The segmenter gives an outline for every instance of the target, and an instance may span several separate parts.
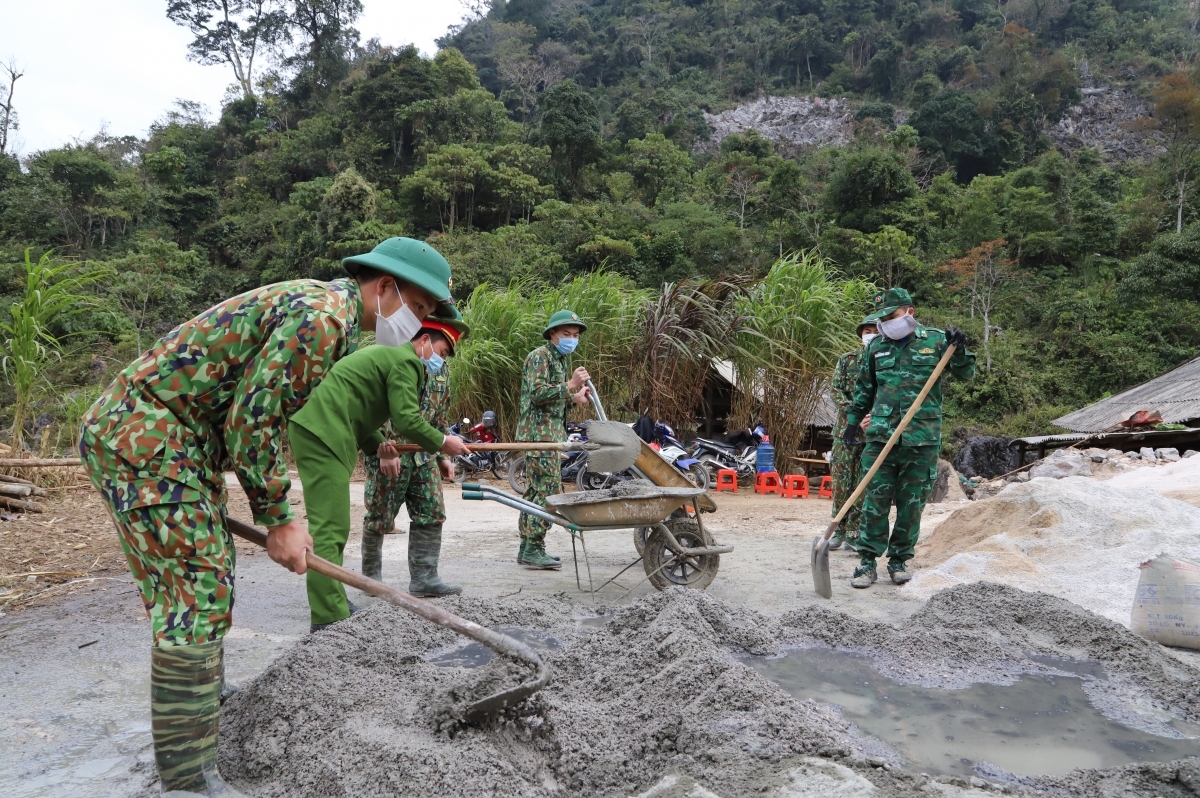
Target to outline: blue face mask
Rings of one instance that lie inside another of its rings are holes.
[[[426,369],[429,374],[437,374],[441,372],[445,362],[444,358],[434,351],[429,358],[421,358],[424,364]]]
[[[580,339],[576,338],[561,337],[556,345],[557,350],[564,355],[569,355],[574,352],[578,345]]]

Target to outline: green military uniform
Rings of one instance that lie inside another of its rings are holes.
[[[857,486],[862,474],[861,465],[863,445],[847,446],[842,439],[846,429],[848,408],[852,404],[854,387],[857,381],[862,349],[843,354],[837,362],[831,384],[832,397],[839,411],[833,430],[833,445],[830,463],[833,491],[832,516],[836,515]],[[845,541],[850,547],[856,547],[859,534],[860,517],[865,495],[862,495],[839,523],[834,537],[834,541]]]
[[[123,371],[87,413],[81,428],[80,451],[87,472],[108,506],[148,614],[155,646],[194,645],[221,639],[231,624],[234,589],[234,546],[223,520],[226,501],[224,471],[231,468],[247,495],[255,522],[273,527],[293,519],[287,496],[290,485],[280,449],[286,419],[304,405],[314,387],[338,360],[356,347],[362,310],[359,286],[351,280],[324,282],[301,280],[268,286],[228,299],[174,330]]]
[[[544,332],[547,343],[531,351],[524,361],[516,440],[525,442],[548,441],[563,441],[566,437],[565,421],[571,393],[567,385],[569,369],[569,356],[561,353],[549,340],[550,332],[557,326],[574,325],[586,329],[586,325],[571,311],[559,311],[552,316]],[[562,492],[561,471],[561,455],[557,452],[530,452],[527,456],[526,473],[528,488],[524,496],[526,500],[545,507],[547,497]],[[523,561],[527,549],[532,547],[544,553],[544,541],[550,522],[522,513],[519,523],[522,545],[518,560]]]
[[[358,451],[375,452],[385,440],[379,429],[389,416],[399,438],[419,444],[425,452],[437,452],[446,437],[426,421],[420,413],[419,398],[425,383],[425,368],[410,344],[395,347],[375,345],[354,353],[335,365],[301,411],[292,417],[289,435],[304,492],[309,531],[314,541],[314,553],[340,565],[350,528],[349,488],[351,475],[358,461]],[[312,626],[321,626],[341,620],[351,614],[342,583],[311,571],[306,574]]]
[[[226,300],[175,329],[124,370],[86,414],[80,434],[80,452],[86,471],[108,507],[149,618],[153,643],[151,655],[151,722],[156,763],[163,789],[241,795],[224,786],[217,769],[219,698],[223,681],[223,638],[231,625],[234,596],[234,544],[224,519],[226,500],[224,471],[232,469],[247,495],[255,522],[275,526],[293,519],[287,496],[290,485],[280,451],[285,419],[305,404],[312,390],[338,360],[356,347],[363,310],[357,282],[300,280],[263,287]]]
[[[389,477],[380,472],[378,455],[373,452],[364,452],[364,463],[367,476],[364,493],[366,512],[363,524],[363,536],[381,536],[392,531],[394,520],[401,506],[406,506],[411,523],[422,525],[436,525],[445,523],[445,507],[441,487],[441,476],[436,463],[445,457],[431,455],[424,452],[405,452],[400,455],[401,471],[398,477]],[[420,401],[421,416],[442,433],[448,433],[449,383],[443,369],[439,374],[428,375]],[[399,440],[391,423],[387,421],[380,432],[388,440]]]
[[[905,562],[912,558],[919,534],[922,509],[935,477],[941,440],[942,406],[942,382],[938,380],[869,485],[863,507],[858,548],[861,555],[861,569],[874,569],[875,560],[887,551],[890,571],[902,571]],[[919,326],[903,340],[892,340],[881,334],[864,351],[852,405],[847,414],[847,424],[858,424],[870,413],[861,463],[864,472],[869,469],[924,385],[948,347],[945,331]],[[875,309],[882,317],[913,302],[905,289],[892,289],[875,295]],[[975,356],[966,349],[957,349],[946,369],[954,378],[967,379],[974,375]],[[894,502],[898,514],[889,539],[887,526],[890,507]]]

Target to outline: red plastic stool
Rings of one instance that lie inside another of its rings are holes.
[[[818,495],[819,498],[833,498],[832,481],[832,476],[822,476],[819,488]]]
[[[719,469],[717,473],[717,480],[715,488],[715,492],[727,491],[738,492],[738,482],[737,471],[733,469]]]
[[[808,478],[804,475],[787,475],[783,477],[782,494],[783,498],[801,498],[806,499],[810,498]]]
[[[770,472],[760,472],[756,474],[755,489],[755,493],[765,494],[774,493],[782,496],[782,487],[780,477],[776,471]]]

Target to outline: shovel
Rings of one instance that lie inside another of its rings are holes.
[[[551,677],[549,668],[531,647],[513,638],[457,616],[434,604],[402,592],[383,583],[348,570],[308,551],[306,555],[306,562],[309,569],[391,603],[421,617],[481,643],[496,652],[532,665],[538,670],[533,678],[508,689],[497,692],[469,705],[464,712],[464,719],[471,721],[516,705],[549,684]],[[268,536],[259,529],[227,516],[226,520],[231,532],[266,549]]]
[[[849,498],[843,504],[823,535],[814,538],[811,555],[811,569],[816,593],[827,599],[832,599],[832,586],[828,558],[828,543],[842,519],[863,493],[910,422],[923,403],[929,392],[940,376],[955,350],[955,345],[950,345],[936,366],[929,378],[871,466]]]
[[[606,421],[590,421],[587,428],[588,441],[578,442],[522,442],[468,443],[467,447],[473,451],[588,451],[589,470],[600,472],[619,472],[630,468],[636,461],[641,451],[641,440],[628,424]],[[412,452],[423,451],[418,444],[392,444],[398,452]]]

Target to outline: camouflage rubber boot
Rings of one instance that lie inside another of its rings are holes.
[[[534,569],[547,570],[556,570],[561,568],[561,562],[558,557],[550,555],[545,551],[544,542],[528,540],[530,541],[523,541],[525,557],[521,564]]]
[[[877,578],[876,564],[872,561],[863,563],[855,570],[851,581],[851,585],[856,588],[868,588],[876,582]]]
[[[890,577],[893,583],[897,585],[901,585],[906,583],[911,580],[912,574],[907,571],[904,562],[898,561],[889,561],[887,568]]]
[[[218,772],[217,759],[218,726],[223,675],[223,640],[203,644],[151,648],[151,712],[154,753],[163,793],[204,796],[208,798],[245,798],[243,794],[226,785]]]
[[[419,597],[437,597],[462,593],[462,586],[444,583],[438,575],[438,564],[440,556],[442,525],[423,526],[411,523],[409,530],[409,541],[408,552],[410,576],[409,593]]]
[[[361,573],[366,577],[382,581],[382,553],[383,537],[364,530],[362,538],[362,556]]]

